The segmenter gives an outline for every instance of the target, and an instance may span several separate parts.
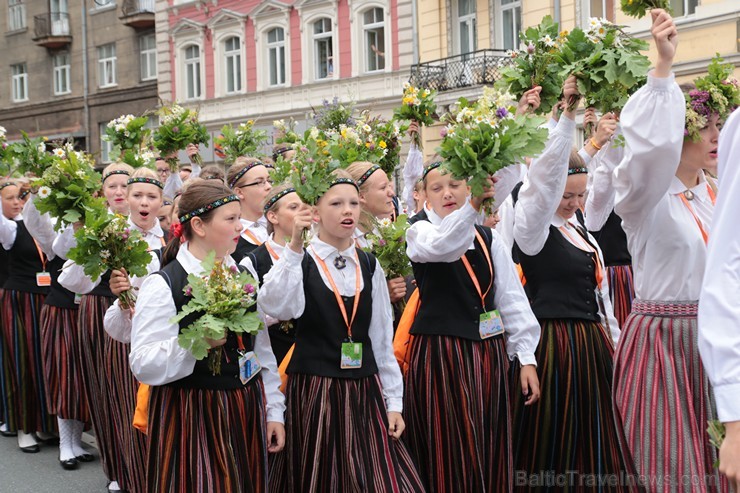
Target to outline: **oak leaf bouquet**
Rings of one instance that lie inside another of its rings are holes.
[[[437,108],[434,99],[436,95],[436,91],[417,87],[405,81],[403,87],[403,93],[401,105],[395,108],[393,119],[397,121],[417,121],[420,125],[429,126],[435,122]],[[414,134],[414,143],[421,151],[422,147],[421,137],[418,132]]]
[[[30,173],[36,176],[41,176],[46,168],[51,164],[53,157],[47,150],[46,145],[48,139],[45,137],[30,138],[26,132],[21,131],[21,140],[9,145],[5,152],[6,160],[12,163],[14,167],[7,174],[11,175],[16,171],[22,174]]]
[[[190,273],[184,292],[190,299],[177,315],[170,320],[171,323],[178,323],[190,315],[198,316],[195,320],[182,330],[178,337],[178,342],[180,346],[190,351],[198,361],[208,357],[208,366],[215,376],[219,374],[223,347],[211,348],[208,340],[223,339],[229,333],[255,335],[263,327],[256,310],[249,310],[256,304],[257,282],[245,271],[241,271],[236,265],[228,266],[216,259],[215,252],[210,252],[202,262],[203,274]]]
[[[403,214],[397,217],[395,221],[386,218],[379,220],[375,219],[375,226],[372,232],[366,236],[371,245],[364,250],[374,254],[381,266],[388,280],[400,277],[404,278],[412,274],[412,268],[406,252],[406,232],[408,228],[407,215]],[[406,303],[403,299],[396,303],[401,311],[405,308]]]
[[[103,140],[111,143],[112,147],[110,155],[112,160],[119,160],[135,168],[144,167],[154,168],[155,156],[150,148],[151,142],[151,130],[146,127],[149,120],[147,116],[136,117],[128,113],[110,121],[106,126]]]
[[[217,153],[224,159],[227,164],[232,164],[240,156],[258,157],[258,150],[266,143],[268,139],[266,131],[254,129],[255,120],[250,120],[240,124],[235,128],[230,125],[225,125],[221,131],[221,135],[214,139],[214,146],[217,150]]]
[[[84,273],[95,281],[107,271],[125,269],[129,276],[143,277],[147,275],[147,267],[152,258],[148,245],[139,231],[131,228],[126,217],[119,214],[110,214],[105,207],[86,211],[84,226],[75,232],[76,246],[69,251],[68,258],[83,267]],[[123,305],[133,307],[135,303],[135,295],[132,289],[121,293],[118,298]]]
[[[161,117],[160,125],[153,134],[153,141],[154,145],[169,164],[173,172],[177,170],[178,161],[176,157],[168,157],[178,151],[186,149],[188,144],[209,146],[210,137],[206,127],[199,122],[197,111],[175,104],[162,107],[159,112]],[[197,164],[202,166],[202,158],[196,154],[193,158]]]
[[[670,0],[621,0],[621,9],[626,15],[640,19],[646,15],[649,10],[656,9],[664,9],[671,13],[670,4]]]

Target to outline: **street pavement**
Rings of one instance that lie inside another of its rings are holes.
[[[21,452],[17,445],[17,438],[0,436],[0,493],[107,493],[107,482],[103,473],[97,450],[89,445],[95,444],[94,438],[86,433],[83,437],[86,448],[96,456],[96,461],[89,463],[81,463],[78,469],[70,471],[62,469],[58,461],[58,445],[41,445],[41,452],[34,454],[28,454]]]

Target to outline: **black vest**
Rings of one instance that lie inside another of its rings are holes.
[[[475,237],[474,248],[464,253],[477,278],[482,291],[485,291],[490,282],[491,287],[485,298],[485,307],[481,307],[481,299],[461,259],[451,262],[412,263],[415,278],[419,289],[420,307],[410,332],[415,335],[421,334],[457,337],[470,340],[481,341],[479,327],[481,314],[495,309],[494,302],[494,286],[495,270],[492,278],[483,248]],[[493,234],[489,228],[476,225],[476,230],[482,237],[486,249],[490,249]],[[426,214],[422,212],[424,216],[419,220],[428,220]]]
[[[600,231],[591,233],[601,248],[606,266],[631,265],[631,256],[628,247],[626,235],[621,225],[621,219],[613,209],[611,214]]]
[[[79,306],[74,302],[75,294],[60,285],[58,279],[62,268],[65,262],[63,258],[57,256],[48,262],[47,267],[52,279],[50,290],[45,300],[45,304],[54,307],[69,309],[75,309]]]
[[[291,320],[274,324],[268,327],[268,331],[272,348],[278,365],[280,364],[295,341],[295,321]],[[258,281],[260,286],[263,284],[265,275],[269,272],[273,265],[273,259],[264,243],[247,254],[258,275]]]
[[[208,358],[197,361],[192,374],[179,380],[166,384],[171,387],[219,390],[231,390],[243,388],[239,375],[239,352],[237,334],[228,331],[227,340],[223,347],[220,371],[219,375],[214,375],[208,367]],[[173,260],[157,273],[163,277],[170,287],[177,312],[181,311],[182,307],[188,303],[191,298],[184,294],[184,289],[188,282],[187,278],[188,274],[177,260]],[[199,313],[192,313],[179,322],[180,332],[199,317]],[[253,351],[253,337],[245,334],[242,339],[246,351]],[[248,384],[252,384],[258,380],[255,376]]]
[[[109,283],[111,275],[111,271],[109,270],[102,275],[98,284],[91,292],[87,293],[88,295],[105,297],[107,298],[114,299],[117,297],[111,292]]]
[[[556,227],[551,225],[548,237],[542,250],[536,255],[530,256],[523,253],[515,241],[514,249],[526,279],[525,287],[533,312],[538,319],[578,319],[596,322],[600,320],[595,292],[596,287],[594,253],[581,250],[569,242]]]
[[[9,274],[9,267],[8,252],[4,248],[0,248],[0,287],[4,286]]]
[[[238,265],[244,257],[249,253],[258,248],[258,246],[248,241],[242,236],[240,234],[235,251],[231,255],[232,258]]]
[[[40,294],[48,294],[50,288],[37,286],[36,274],[44,270],[43,264],[39,256],[39,252],[33,238],[25,226],[23,220],[18,220],[14,244],[8,252],[7,258],[8,264],[8,276],[4,285],[4,290],[10,290]],[[46,255],[42,253],[44,260],[46,260]],[[47,270],[49,266],[47,263]]]
[[[358,369],[341,369],[341,343],[347,339],[347,327],[337,304],[335,294],[324,284],[317,264],[309,254],[305,253],[302,263],[305,304],[304,312],[296,321],[296,344],[287,372],[335,378],[365,378],[378,373],[371,341],[369,337],[369,330],[372,314],[372,279],[376,265],[376,257],[357,248],[364,285],[361,292],[356,317],[352,327],[353,341],[362,343],[363,353],[362,367]],[[354,296],[343,298],[347,315],[351,317],[354,304]],[[354,267],[348,264],[347,269]]]

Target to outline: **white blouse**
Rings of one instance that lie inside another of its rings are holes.
[[[0,242],[5,250],[10,250],[14,245],[17,233],[17,225],[16,221],[22,220],[24,219],[22,214],[20,214],[11,220],[7,218],[4,214],[0,214]]]
[[[527,255],[533,256],[540,253],[550,235],[550,225],[558,228],[565,227],[572,232],[568,235],[558,231],[568,242],[585,251],[592,251],[575,229],[578,225],[575,215],[568,221],[556,214],[566,186],[569,157],[572,147],[576,122],[562,115],[555,130],[551,133],[544,152],[530,164],[527,184],[523,184],[515,210],[514,238],[521,251]],[[595,288],[594,293],[602,323],[609,328],[615,346],[620,334],[619,326],[614,316],[611,301],[609,296],[608,277],[604,271],[601,284]],[[602,266],[604,265],[603,255],[594,238],[586,232],[590,243],[596,247]],[[598,301],[600,297],[603,302],[604,311]]]
[[[244,228],[241,236],[251,244],[257,244],[254,239],[247,234],[247,231],[256,238],[259,243],[263,243],[268,239],[269,235],[267,231],[267,220],[263,214],[257,221],[250,221],[243,218],[240,220]]]
[[[698,320],[699,324],[698,344],[705,370],[712,384],[719,417],[722,422],[740,421],[740,329],[740,235],[738,231],[738,213],[740,206],[740,111],[735,111],[728,120],[719,137],[719,180],[721,188],[714,213],[712,233],[709,242],[705,275],[700,298]]]
[[[162,385],[176,381],[191,375],[194,369],[196,360],[190,351],[181,347],[178,342],[179,326],[169,320],[177,314],[171,290],[166,281],[159,275],[152,275],[145,280],[140,291],[132,321],[131,346],[129,361],[133,373],[140,382],[152,385]],[[277,371],[277,365],[266,329],[257,332],[254,349],[263,368],[261,373],[266,395],[267,421],[284,423],[283,416],[285,408],[284,397],[280,391],[280,378]],[[176,258],[187,273],[201,274],[203,269],[200,261],[188,251],[188,244],[184,243],[180,248]],[[224,258],[225,265],[236,265],[231,257]]]
[[[494,266],[494,305],[499,310],[507,336],[506,341],[507,352],[511,360],[516,356],[522,365],[537,365],[534,354],[540,338],[540,326],[532,311],[511,257],[510,250],[503,242],[497,232],[492,231],[492,238],[490,247],[491,259]],[[469,250],[475,248],[475,224],[479,214],[468,202],[462,207],[442,219],[432,210],[427,210],[429,221],[419,221],[413,224],[407,232],[407,254],[413,262],[423,263],[442,262],[447,263],[456,262]],[[449,289],[456,289],[454,285]]]
[[[424,162],[423,154],[412,141],[407,158],[403,167],[403,184],[402,199],[409,215],[413,214],[416,208],[416,203],[413,194],[416,183],[420,180],[423,174],[424,166]]]
[[[403,412],[403,379],[392,347],[393,329],[393,317],[388,289],[383,270],[376,259],[375,273],[372,278],[372,311],[369,329],[369,334],[388,412]],[[286,247],[281,257],[266,276],[258,297],[258,306],[267,314],[278,320],[289,320],[298,318],[303,314],[306,307],[304,292],[302,262],[304,253],[297,253]],[[355,296],[355,244],[341,252],[316,236],[311,239],[308,254],[315,260],[317,256],[326,261],[327,267],[342,296]],[[337,255],[342,255],[347,261],[346,269],[338,270],[329,259],[333,259]],[[318,269],[324,284],[331,290],[330,285],[323,270]],[[360,289],[364,289],[364,280],[360,278]]]
[[[584,212],[586,228],[590,231],[600,231],[604,226],[614,208],[615,202],[615,191],[613,183],[613,171],[622,160],[624,155],[624,146],[615,146],[609,141],[597,154],[593,160],[594,165],[592,175],[592,182],[586,202]],[[615,137],[621,135],[621,130],[618,125]]]
[[[246,255],[240,262],[240,265],[244,266],[254,278],[257,282],[259,279],[256,268],[252,263],[250,256]],[[268,238],[267,242],[278,257],[278,259],[283,256],[283,252],[286,247],[275,242],[273,233]],[[264,313],[258,306],[258,312],[262,318],[265,327],[269,327],[280,322],[280,321]],[[277,260],[273,258],[273,267]]]
[[[36,207],[34,201],[35,194],[31,196],[24,206],[22,215],[24,220],[24,224],[29,232],[36,241],[49,260],[53,259],[56,256],[53,250],[53,244],[57,235],[53,228],[54,224],[54,220],[49,213],[41,214]]]
[[[687,189],[675,175],[680,161],[684,137],[685,107],[684,96],[673,75],[666,78],[656,78],[651,73],[645,86],[631,96],[621,115],[622,128],[626,141],[625,156],[614,172],[614,187],[616,191],[616,212],[622,219],[622,225],[627,237],[633,265],[636,297],[642,300],[677,301],[697,301],[699,297],[706,261],[706,246],[695,219],[679,196]],[[706,231],[710,232],[713,207],[703,175],[700,183],[691,189],[696,197],[690,203]]]

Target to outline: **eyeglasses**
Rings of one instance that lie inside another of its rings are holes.
[[[156,169],[157,173],[161,175],[166,174],[169,172],[169,168],[163,168],[161,169]]]
[[[257,181],[243,185],[237,186],[233,188],[242,188],[255,186],[264,187],[267,185],[273,186],[274,180],[270,179],[259,179]]]

